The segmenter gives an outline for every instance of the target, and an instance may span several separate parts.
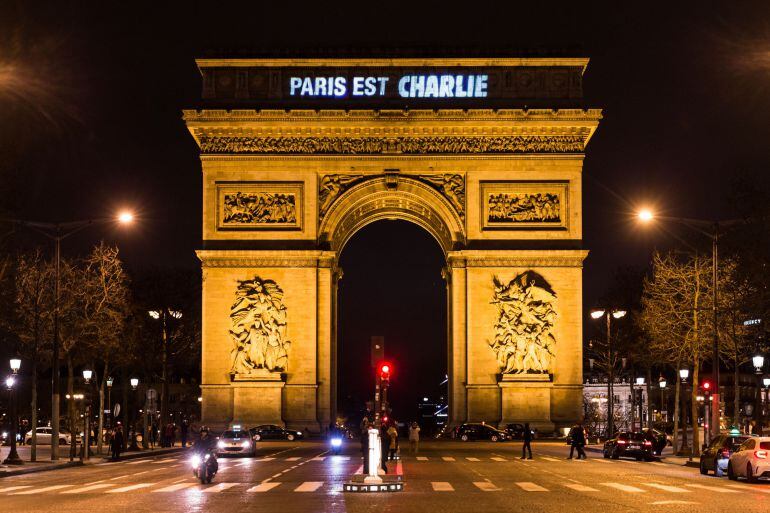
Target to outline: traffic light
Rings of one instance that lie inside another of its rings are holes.
[[[711,383],[708,381],[704,381],[702,384],[702,389],[707,392],[709,392],[711,387]]]
[[[391,367],[389,363],[381,363],[379,369],[381,382],[387,386],[390,377]]]

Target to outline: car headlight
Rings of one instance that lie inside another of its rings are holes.
[[[204,460],[209,460],[210,456],[210,454],[206,454],[204,458]]]
[[[245,448],[249,448],[250,446],[250,445],[249,441],[243,441],[241,444],[242,447]]]
[[[342,441],[341,438],[336,438],[336,437],[331,439],[331,443],[332,447],[339,447],[342,445]]]
[[[227,446],[226,445],[224,441],[219,441],[217,445],[219,447],[217,448],[223,449]]]
[[[302,436],[302,432],[297,432],[295,433],[299,436]]]
[[[201,461],[199,456],[196,454],[195,456],[194,454],[190,460],[190,463],[192,467],[196,468],[199,466]]]

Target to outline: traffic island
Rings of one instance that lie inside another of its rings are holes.
[[[350,480],[343,485],[343,491],[348,492],[362,493],[379,492],[396,492],[403,491],[405,483],[402,475],[385,475],[377,476],[379,483],[372,480],[366,481],[370,477],[365,474],[357,474],[352,476]]]

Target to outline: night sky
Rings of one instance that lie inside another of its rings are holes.
[[[591,60],[584,79],[585,106],[604,108],[604,118],[586,153],[584,188],[584,246],[591,250],[584,276],[586,307],[598,302],[617,266],[643,265],[653,247],[672,243],[672,233],[640,231],[629,218],[636,205],[651,204],[670,215],[714,219],[732,217],[726,194],[731,178],[747,172],[764,173],[770,159],[770,4],[766,2],[646,2],[637,7],[630,2],[544,2],[542,7],[531,7],[537,2],[356,2],[245,2],[43,2],[6,0],[0,4],[0,207],[8,217],[63,221],[108,215],[121,205],[138,209],[143,221],[129,233],[87,232],[68,243],[64,252],[77,253],[100,236],[119,243],[128,266],[134,270],[150,264],[196,267],[194,251],[201,243],[201,176],[197,148],[181,121],[181,110],[199,105],[200,81],[194,57],[290,50],[295,55],[318,48],[386,52],[390,48],[432,49],[437,53],[471,52],[492,56],[543,52],[587,55]],[[390,328],[395,340],[413,333],[412,348],[431,345],[431,356],[400,363],[399,386],[414,390],[425,386],[424,376],[442,375],[446,358],[433,358],[444,334],[440,251],[429,236],[401,223],[378,223],[357,235],[341,255],[345,272],[341,319],[342,347],[368,343],[368,336]],[[399,249],[382,241],[407,241],[424,254],[410,255],[413,267],[435,269],[421,276],[397,265]],[[361,348],[353,348],[341,368],[344,373],[355,372]],[[12,244],[32,244],[36,239],[15,238]],[[395,327],[387,327],[388,313],[397,318]],[[374,299],[365,311],[362,303]]]

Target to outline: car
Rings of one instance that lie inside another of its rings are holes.
[[[523,439],[524,434],[525,430],[524,424],[518,423],[511,423],[506,425],[505,430],[511,439]],[[535,437],[536,431],[530,428],[530,432],[533,438]]]
[[[652,443],[643,432],[619,432],[615,437],[608,440],[604,443],[603,454],[604,458],[608,458],[617,459],[621,457],[634,457],[639,461],[643,460],[650,461],[654,460],[653,447]]]
[[[37,445],[51,445],[52,427],[39,427],[35,429],[37,433],[36,439]],[[71,444],[72,438],[71,434],[67,431],[63,429],[60,429],[59,438],[59,445],[67,445]],[[30,431],[25,434],[24,440],[24,444],[27,445],[31,444],[32,440],[32,431]],[[80,443],[80,437],[79,434],[76,438],[76,443]]]
[[[510,436],[504,431],[495,428],[487,424],[471,423],[464,423],[458,427],[456,437],[463,441],[478,440],[488,440],[494,442],[509,440]]]
[[[261,425],[252,428],[249,430],[254,441],[274,439],[292,441],[302,439],[304,436],[302,432],[298,431],[289,430],[277,425]]]
[[[704,449],[700,456],[700,473],[706,475],[709,471],[713,471],[715,476],[720,477],[727,471],[728,463],[731,456],[736,449],[751,437],[747,435],[725,434],[721,434],[712,440],[708,447]]]
[[[650,428],[646,428],[642,430],[647,440],[651,440],[654,454],[660,456],[668,443],[668,439],[667,435],[663,432]]]
[[[246,455],[252,457],[256,456],[256,443],[249,431],[240,428],[240,426],[233,426],[232,429],[224,431],[217,442],[217,455]]]
[[[745,477],[749,483],[755,482],[759,479],[766,479],[770,478],[770,437],[751,437],[742,443],[730,457],[728,462],[727,471],[729,480],[736,480],[740,477]]]

